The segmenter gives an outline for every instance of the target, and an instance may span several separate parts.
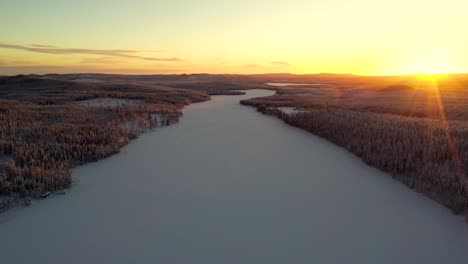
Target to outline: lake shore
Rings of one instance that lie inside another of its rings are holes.
[[[117,82],[89,83],[81,81],[64,79],[63,75],[57,76],[20,75],[0,77],[0,171],[0,196],[5,197],[0,204],[0,211],[5,209],[21,200],[26,201],[70,187],[72,183],[70,169],[90,162],[94,162],[118,153],[120,149],[144,130],[159,125],[167,125],[178,120],[183,106],[191,103],[205,101],[210,99],[208,92],[174,88],[152,83],[134,82],[126,84]],[[97,99],[101,103],[83,104]]]

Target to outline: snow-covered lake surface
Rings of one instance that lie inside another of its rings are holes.
[[[67,194],[38,202],[28,209],[16,209],[0,215],[0,263],[45,263],[76,264],[89,263],[242,264],[350,263],[373,264],[465,263],[468,258],[468,228],[461,217],[457,217],[438,204],[408,189],[385,174],[367,166],[346,151],[308,133],[283,124],[280,120],[259,114],[252,108],[239,105],[239,100],[252,97],[270,95],[271,91],[254,90],[243,96],[219,96],[208,102],[188,106],[180,123],[145,134],[111,158],[73,169],[74,186]]]
[[[280,87],[295,86],[319,86],[323,84],[315,83],[280,83],[274,82],[276,83],[266,83],[267,85]]]

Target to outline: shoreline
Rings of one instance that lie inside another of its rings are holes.
[[[259,104],[252,102],[256,99],[247,99],[240,102],[242,105],[254,108],[260,113],[264,115],[273,117],[281,121],[287,125],[304,131],[315,136],[319,137],[344,150],[356,157],[367,165],[389,175],[394,180],[412,191],[440,204],[454,215],[464,217],[466,222],[468,223],[468,210],[459,210],[450,206],[450,205],[441,200],[437,194],[431,192],[426,189],[419,188],[413,183],[409,182],[406,175],[392,173],[391,171],[387,171],[367,160],[361,155],[354,152],[346,146],[334,141],[330,138],[308,128],[302,124],[294,120],[294,117],[309,115],[307,111],[293,111],[289,113],[277,106],[271,106]],[[298,107],[296,106],[291,106],[291,108]]]
[[[183,115],[183,111],[185,107],[195,104],[201,104],[210,101],[215,97],[220,96],[234,96],[245,95],[245,91],[254,89],[246,89],[244,90],[234,90],[218,91],[214,94],[208,93],[208,99],[203,101],[195,101],[182,106],[178,111],[176,117],[174,117],[174,113],[166,117],[154,127],[147,125],[134,131],[134,136],[130,137],[125,143],[121,144],[116,152],[97,160],[85,162],[69,168],[70,175],[74,169],[89,164],[96,163],[121,153],[120,151],[142,135],[156,131],[158,129],[174,125],[180,122],[180,119]],[[73,187],[74,179],[71,178],[70,186],[65,188],[52,190],[48,192],[31,197],[7,196],[0,196],[0,215],[10,210],[17,208],[27,208],[32,206],[36,203],[52,198],[58,193],[66,195]],[[132,120],[126,120],[120,125],[125,125],[125,123],[139,120],[137,117]],[[166,113],[154,113],[153,114],[163,115]]]

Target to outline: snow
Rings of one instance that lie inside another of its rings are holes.
[[[316,83],[266,83],[267,85],[281,87],[298,86],[319,86],[324,84]]]
[[[240,105],[239,100],[259,96],[272,95],[273,91],[253,90],[242,96],[217,96],[212,101],[186,106],[181,123],[145,134],[124,148],[121,153],[99,162],[85,165],[73,170],[74,186],[67,194],[36,202],[28,209],[19,208],[0,215],[0,252],[2,263],[114,263],[197,263],[216,264],[353,263],[368,264],[464,263],[468,257],[468,233],[463,218],[452,215],[448,210],[397,182],[388,175],[368,166],[346,151],[324,140],[298,129],[288,126],[276,118],[261,115],[252,108]]]
[[[279,110],[286,114],[288,114],[288,115],[297,113],[306,112],[306,110],[294,107],[277,107],[278,109]]]
[[[105,80],[90,78],[79,78],[75,80],[80,81],[94,83],[103,83],[107,82]]]
[[[91,99],[79,101],[79,103],[87,106],[100,107],[113,107],[127,105],[139,105],[144,103],[144,101],[140,100],[130,99],[126,99],[106,98],[94,98],[96,99]]]

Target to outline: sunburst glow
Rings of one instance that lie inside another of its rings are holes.
[[[457,60],[446,51],[438,51],[436,52],[430,52],[422,53],[417,55],[409,56],[406,62],[402,61],[402,68],[401,73],[408,73],[417,74],[421,79],[432,80],[437,79],[448,73],[454,73],[462,70],[456,62]]]
[[[417,74],[416,76],[420,79],[425,81],[429,81],[434,82],[440,79],[447,77],[447,74]]]

